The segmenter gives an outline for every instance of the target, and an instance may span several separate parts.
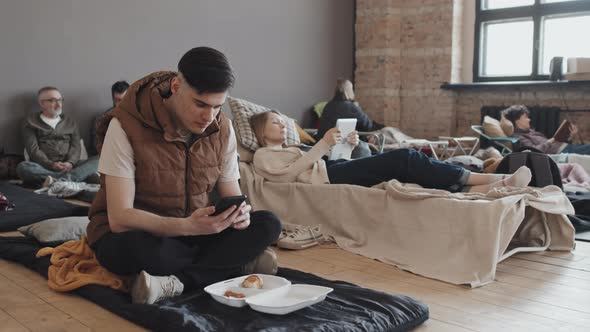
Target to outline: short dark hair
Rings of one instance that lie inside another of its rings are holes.
[[[122,81],[118,81],[113,84],[111,88],[111,94],[112,96],[116,93],[120,94],[125,92],[129,87],[130,86],[129,83],[123,80]]]
[[[53,86],[45,86],[38,90],[38,91],[37,95],[39,96],[43,93],[47,91],[56,91],[60,92],[61,91],[57,88]]]
[[[199,93],[220,92],[226,92],[233,86],[235,78],[231,67],[228,60],[224,54],[219,51],[209,47],[197,47],[190,50],[183,55],[178,64],[178,70],[185,79],[188,84]]]
[[[530,113],[526,106],[524,105],[513,105],[502,111],[502,113],[506,119],[510,121],[514,124],[519,119],[520,119],[523,114],[528,114]]]

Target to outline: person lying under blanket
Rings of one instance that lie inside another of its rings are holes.
[[[323,160],[322,157],[342,138],[338,128],[329,129],[320,141],[306,153],[296,146],[289,147],[285,145],[286,135],[285,124],[278,112],[270,111],[256,114],[250,118],[250,124],[261,147],[255,153],[253,159],[254,171],[269,181],[276,182],[298,182],[314,184],[332,183],[337,184],[350,184],[368,187],[394,179],[402,182],[419,184],[423,187],[452,191],[487,192],[494,188],[509,186],[514,187],[526,187],[531,179],[531,172],[525,165],[512,174],[485,174],[473,173],[458,166],[446,164],[429,158],[423,153],[410,149],[401,149],[389,151],[381,154],[353,160]],[[355,147],[358,143],[358,133],[352,132],[346,140]]]

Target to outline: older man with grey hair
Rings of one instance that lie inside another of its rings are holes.
[[[51,86],[41,88],[38,92],[38,100],[41,112],[30,114],[24,122],[22,133],[26,151],[30,160],[22,162],[17,166],[17,173],[24,182],[31,185],[39,185],[44,182],[47,186],[55,179],[65,179],[77,182],[86,181],[91,182],[98,182],[97,175],[98,158],[91,158],[85,161],[80,161],[81,151],[81,144],[78,126],[74,120],[62,113],[63,97],[58,89]]]

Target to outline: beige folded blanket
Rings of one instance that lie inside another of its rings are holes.
[[[272,210],[285,222],[313,226],[321,223],[324,235],[333,236],[339,246],[346,250],[385,262],[418,274],[456,284],[466,284],[474,287],[484,285],[494,280],[497,263],[517,251],[513,249],[519,247],[523,250],[572,250],[574,246],[574,229],[565,214],[573,214],[574,210],[567,198],[558,187],[552,186],[541,189],[501,188],[487,194],[473,193],[452,193],[445,191],[408,186],[394,180],[369,188],[351,185],[286,183],[272,183],[255,174],[249,164],[240,163],[242,191],[247,194],[255,210]]]

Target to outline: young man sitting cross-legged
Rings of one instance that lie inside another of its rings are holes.
[[[274,274],[277,269],[276,256],[267,247],[277,239],[281,231],[281,221],[270,211],[252,211],[248,204],[232,207],[213,217],[215,209],[209,202],[209,193],[216,187],[221,197],[241,195],[235,136],[230,122],[220,110],[234,81],[233,72],[225,56],[219,51],[205,47],[198,47],[187,52],[180,60],[177,72],[156,72],[132,84],[122,101],[102,119],[97,128],[100,173],[102,185],[91,207],[87,236],[99,262],[111,272],[121,275],[138,275],[132,287],[132,300],[136,303],[152,303],[207,284],[243,274],[257,273]]]

